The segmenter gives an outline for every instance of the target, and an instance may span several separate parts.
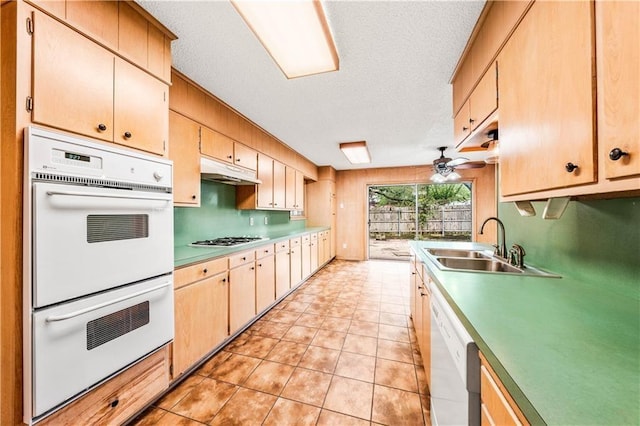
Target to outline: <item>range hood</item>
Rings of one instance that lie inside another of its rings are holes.
[[[257,178],[256,172],[219,161],[204,157],[201,157],[201,179],[204,180],[233,185],[250,185],[259,184],[263,183]]]

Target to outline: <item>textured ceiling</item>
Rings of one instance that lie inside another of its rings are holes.
[[[340,59],[340,71],[287,80],[228,1],[140,1],[141,5],[162,22],[180,38],[173,43],[173,61],[176,68],[260,126],[318,165],[330,165],[340,170],[360,167],[351,165],[338,149],[339,142],[367,140],[373,163],[361,167],[381,167],[426,164],[438,156],[437,146],[453,146],[453,128],[450,77],[485,1],[325,1],[324,6]],[[453,157],[458,156],[451,150],[446,153]]]

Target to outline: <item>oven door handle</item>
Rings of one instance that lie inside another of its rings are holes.
[[[116,194],[109,194],[91,193],[68,191],[48,191],[45,193],[49,196],[71,196],[86,197],[107,198],[126,199],[139,200],[143,200],[162,201],[169,202],[172,200],[165,198],[152,197],[144,196],[120,195]]]
[[[173,283],[171,281],[148,289],[142,290],[132,294],[124,296],[102,303],[72,312],[67,314],[47,317],[45,321],[48,322],[55,322],[67,320],[102,308],[108,306],[130,299],[167,287]]]

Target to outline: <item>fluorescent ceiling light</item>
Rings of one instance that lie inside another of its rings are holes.
[[[349,161],[353,164],[371,163],[371,158],[365,141],[360,141],[358,142],[340,143],[340,148]]]
[[[232,4],[272,57],[288,79],[321,73],[339,70],[339,60],[332,36],[327,23],[322,6],[319,0],[258,1],[254,0],[231,0]]]

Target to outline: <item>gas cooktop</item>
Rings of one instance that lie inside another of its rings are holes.
[[[266,240],[269,238],[257,236],[243,236],[241,237],[224,237],[207,240],[197,241],[188,245],[198,247],[232,247],[247,244],[253,242],[264,240]]]

